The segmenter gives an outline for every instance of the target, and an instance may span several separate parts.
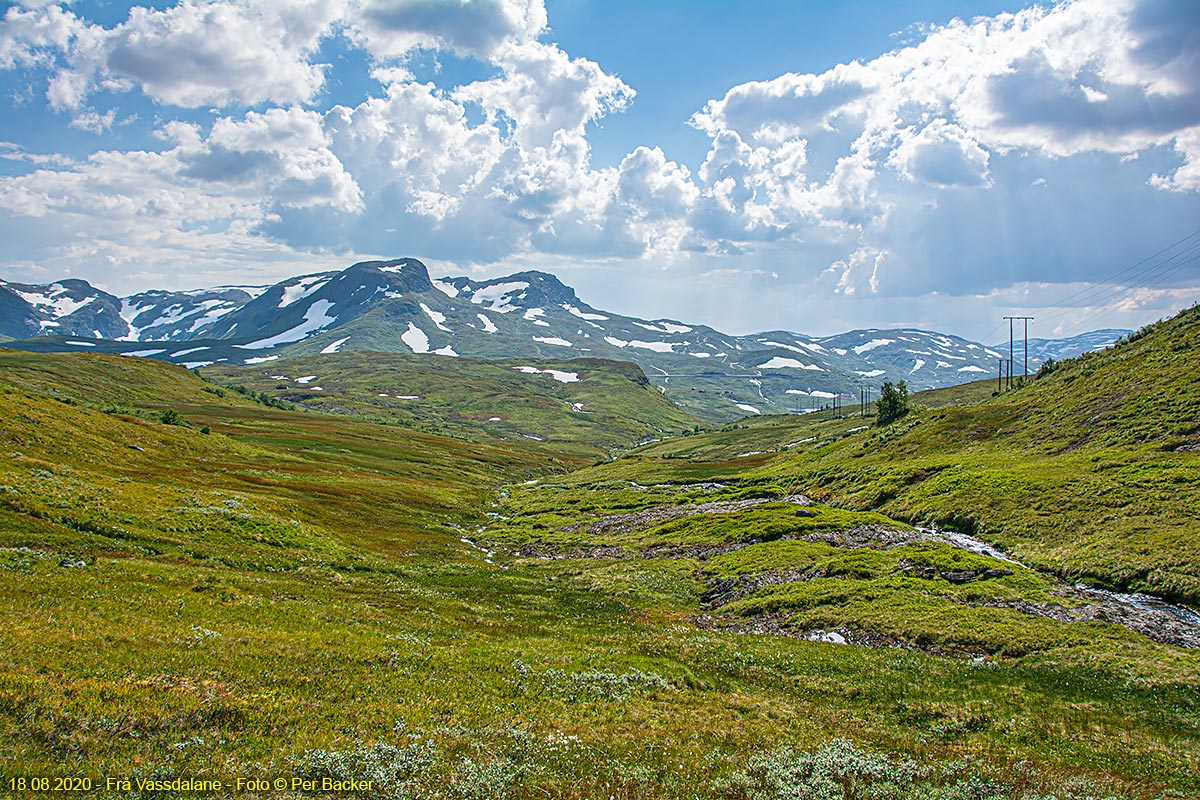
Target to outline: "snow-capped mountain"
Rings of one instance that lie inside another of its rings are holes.
[[[1028,340],[1028,356],[1031,370],[1035,370],[1047,359],[1052,358],[1056,360],[1073,357],[1085,352],[1103,350],[1110,346],[1118,339],[1131,333],[1128,329],[1101,329],[1061,339],[1032,338]],[[1019,363],[1024,361],[1025,343],[1023,339],[1016,339],[1013,346],[1014,361]],[[992,348],[1007,355],[1010,343],[1006,341]]]
[[[121,302],[119,298],[97,289],[81,279],[66,279],[47,285],[20,284],[0,281],[0,335],[15,339],[48,334],[78,335],[99,338],[115,338],[123,333],[126,326],[119,313]]]
[[[713,419],[815,408],[838,396],[854,402],[860,389],[903,379],[914,389],[946,386],[993,375],[1008,349],[992,348],[954,336],[915,329],[863,330],[816,338],[782,330],[740,337],[670,319],[643,320],[592,308],[553,275],[531,271],[482,282],[456,276],[433,280],[416,258],[356,263],[344,270],[296,277],[268,287],[228,287],[182,292],[150,291],[122,299],[74,279],[47,285],[0,284],[0,335],[24,340],[15,346],[40,350],[89,349],[170,360],[193,368],[214,363],[257,364],[292,355],[350,350],[372,350],[483,357],[603,358],[637,362],[650,380],[680,404]],[[1064,342],[1042,342],[1037,350],[1061,358],[1098,345],[1107,331]]]
[[[120,338],[126,341],[183,341],[192,338],[200,331],[226,315],[238,310],[267,289],[263,287],[224,286],[209,289],[174,292],[154,290],[121,299],[120,314],[129,329]]]

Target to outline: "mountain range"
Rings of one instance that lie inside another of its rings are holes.
[[[634,362],[676,403],[711,421],[726,420],[750,414],[811,410],[838,398],[856,403],[861,390],[904,379],[913,390],[943,387],[995,375],[1008,345],[989,346],[948,334],[914,329],[863,329],[819,338],[782,330],[735,336],[707,327],[668,319],[644,320],[593,308],[553,275],[532,270],[481,282],[458,276],[432,279],[422,261],[405,259],[359,262],[345,269],[290,278],[270,286],[227,286],[185,291],[154,290],[119,298],[76,278],[40,285],[0,281],[0,339],[8,347],[41,351],[94,350],[161,359],[195,368],[217,363],[258,364],[293,355],[361,350],[491,358],[548,358],[595,357]],[[1030,339],[1029,366],[1034,371],[1046,357],[1059,359],[1106,347],[1128,331],[1108,329],[1065,339]],[[1023,345],[1017,343],[1017,372],[1022,368]]]

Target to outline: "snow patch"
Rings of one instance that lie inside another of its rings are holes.
[[[410,349],[414,353],[429,353],[429,341],[427,335],[419,328],[409,321],[407,330],[401,334],[401,339]]]
[[[337,340],[323,348],[320,352],[322,354],[331,354],[339,352],[340,349],[350,337],[344,337],[344,338]]]
[[[271,288],[271,285],[261,286],[227,285],[220,285],[222,286],[213,287],[212,291],[238,290],[247,293],[251,299],[255,299],[263,294]],[[193,290],[198,292],[209,291],[201,289],[202,290]]]
[[[136,357],[147,357],[163,353],[166,350],[161,348],[159,349],[151,349],[125,352],[121,355]]]
[[[550,369],[541,369],[530,366],[519,366],[512,369],[527,374],[548,374],[555,380],[562,383],[572,383],[580,381],[578,373],[561,371]]]
[[[872,340],[864,344],[851,348],[855,353],[860,355],[875,349],[879,347],[894,343],[895,339],[872,339]]]
[[[581,319],[589,321],[602,321],[610,319],[604,315],[585,312],[569,304],[562,304],[561,307],[571,314]]]
[[[308,335],[336,321],[336,317],[326,314],[335,303],[328,300],[319,300],[310,305],[304,316],[304,321],[298,325],[284,332],[271,337],[246,344],[234,346],[244,349],[262,349],[285,343],[295,342],[303,339]]]
[[[9,289],[19,295],[31,305],[52,315],[57,318],[68,316],[97,299],[93,296],[80,301],[63,295],[69,290],[57,283],[49,286],[47,294],[20,291],[9,285]]]
[[[518,308],[509,302],[512,295],[530,288],[527,282],[506,282],[483,287],[474,291],[471,298],[472,304],[488,304],[488,308],[499,313],[508,313]]]
[[[551,345],[571,347],[573,346],[569,341],[556,337],[542,337],[534,336],[531,338],[535,341]]]
[[[208,366],[214,363],[213,361],[198,361],[194,362],[185,362],[181,365],[190,370]]]
[[[124,336],[119,338],[118,341],[137,341],[141,330],[133,325],[134,319],[144,311],[153,307],[152,304],[143,305],[132,303],[127,299],[123,298],[119,314],[129,327],[129,333]]]
[[[434,354],[453,357],[458,357],[459,355],[450,344],[432,351]]]
[[[886,371],[881,369],[875,369],[877,370],[865,371],[856,371],[860,376],[868,378],[872,378],[881,376],[887,373]]]
[[[627,343],[629,347],[645,349],[661,353],[674,352],[674,344],[663,342],[648,342],[636,340],[632,340]]]
[[[436,289],[449,297],[454,298],[458,296],[459,290],[451,284],[440,280],[433,280],[431,282],[435,289]]]
[[[491,319],[480,313],[477,316],[483,324],[485,332],[491,334],[498,332],[498,328]]]
[[[243,363],[249,365],[263,363],[279,359],[280,355],[271,355],[271,356],[247,358]]]
[[[438,329],[447,332],[452,331],[444,325],[446,319],[445,315],[432,309],[425,303],[421,301],[420,306]]]
[[[970,366],[965,366],[958,369],[959,372],[972,372],[985,373],[989,372],[989,371],[974,365],[968,365]]]
[[[65,344],[76,346],[95,347],[95,343],[75,340],[66,340]],[[199,349],[206,349],[204,348],[196,348]]]
[[[318,377],[315,375],[310,375],[294,379],[295,382],[301,384],[306,384],[310,383]]]
[[[202,346],[179,351],[171,354],[171,357],[180,357],[198,352],[210,348],[206,346]]]
[[[764,363],[759,365],[757,369],[773,369],[786,368],[819,371],[825,371],[817,365],[805,364],[795,359],[779,357],[777,356]]]
[[[282,296],[278,307],[283,308],[287,307],[315,292],[329,282],[331,277],[320,275],[299,279],[295,284],[284,286]]]
[[[758,341],[762,344],[789,350],[801,354],[807,354],[805,351],[798,347],[783,343],[763,339]]]
[[[747,412],[755,414],[761,414],[761,411],[752,405],[741,403],[734,404],[740,409]]]
[[[914,373],[924,367],[927,362],[923,359],[916,359],[913,367],[910,372],[914,372]]]
[[[189,332],[192,333],[209,324],[232,312],[238,308],[237,304],[224,302],[219,300],[206,300],[199,305],[203,309],[208,309],[204,315],[196,319],[189,328]]]

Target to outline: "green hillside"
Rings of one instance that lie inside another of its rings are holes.
[[[697,480],[750,475],[777,480],[851,508],[875,509],[909,521],[933,521],[983,535],[1028,562],[1073,578],[1200,603],[1200,546],[1194,509],[1200,507],[1200,484],[1196,460],[1200,455],[1200,309],[1192,308],[1107,351],[1083,355],[1021,389],[974,402],[968,390],[955,403],[950,389],[915,395],[917,410],[887,428],[865,427],[870,420],[830,419],[829,414],[757,420],[725,430],[645,447],[618,463],[580,474],[574,481],[602,480],[617,476],[651,482],[666,474],[686,474]],[[975,383],[974,398],[984,396],[993,383]]]
[[[677,408],[651,387],[641,369],[630,363],[596,359],[545,361],[528,359],[491,361],[388,353],[356,352],[298,357],[249,367],[214,366],[204,369],[204,374],[223,384],[238,386],[313,410],[364,417],[486,440],[540,442],[542,449],[586,464],[643,441],[677,434],[694,429],[700,422]]]
[[[1183,638],[1147,633],[1038,569],[970,552],[912,529],[902,511],[921,497],[900,492],[873,509],[868,494],[888,477],[878,453],[855,458],[864,441],[894,448],[963,418],[972,412],[1024,404],[1079,369],[1144,348],[1161,349],[1158,331],[1116,352],[1065,367],[1041,385],[972,406],[986,386],[946,390],[893,429],[848,432],[870,421],[818,415],[748,420],[726,429],[666,439],[611,462],[607,453],[695,425],[622,365],[599,361],[486,363],[460,359],[317,356],[197,374],[167,364],[93,353],[53,355],[0,351],[0,778],[37,774],[210,779],[351,777],[375,782],[362,797],[681,798],[838,797],[1040,800],[1179,798],[1200,792],[1200,663]],[[1102,444],[1108,459],[1144,453],[1139,467],[1185,455],[1166,439]],[[513,366],[579,373],[570,384]],[[288,794],[229,788],[217,796],[274,797]],[[102,787],[89,796],[114,799],[131,793]],[[994,432],[985,442],[998,451],[1009,440]],[[858,487],[851,468],[870,465]],[[394,395],[422,397],[413,409]],[[1063,455],[1083,459],[1088,444]]]

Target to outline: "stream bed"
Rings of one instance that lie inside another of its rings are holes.
[[[1142,593],[1125,593],[1095,588],[1084,584],[1063,584],[1063,596],[1090,601],[1085,605],[1074,608],[1025,603],[1014,606],[1027,613],[1068,621],[1103,621],[1121,625],[1161,643],[1193,649],[1200,648],[1200,613],[1186,606],[1173,604],[1154,596]],[[1026,568],[1057,580],[1056,576],[1022,563],[987,543],[965,534],[932,526],[916,528],[932,540],[941,541],[964,550]]]

